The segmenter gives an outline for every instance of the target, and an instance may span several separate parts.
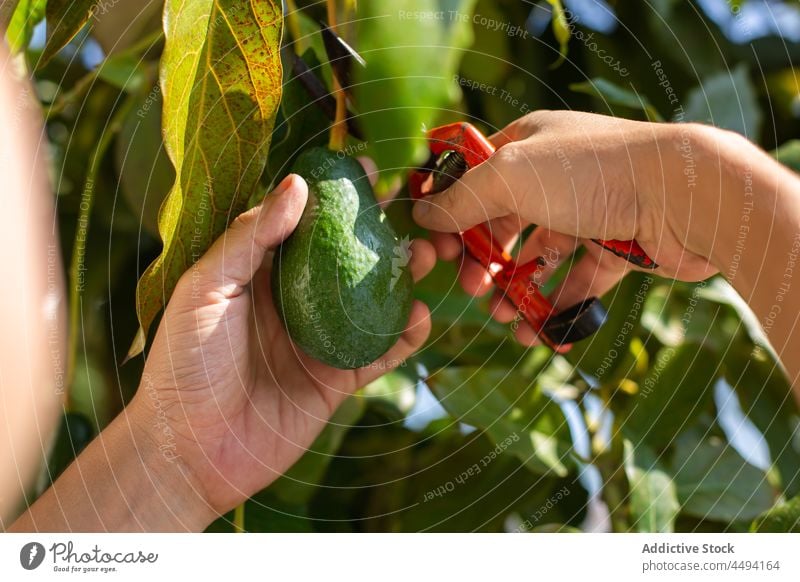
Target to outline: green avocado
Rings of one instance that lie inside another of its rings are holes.
[[[313,148],[300,155],[291,170],[305,179],[309,187],[308,203],[296,229],[275,253],[272,275],[273,300],[291,339],[307,354],[329,365],[342,369],[354,369],[374,362],[394,345],[407,324],[413,299],[413,284],[408,265],[410,255],[407,240],[399,240],[375,198],[367,176],[359,163],[347,155],[324,148]]]

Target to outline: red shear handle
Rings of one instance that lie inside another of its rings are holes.
[[[539,258],[519,266],[494,238],[487,224],[480,224],[461,234],[466,251],[487,270],[496,286],[516,308],[518,321],[524,319],[547,345],[560,352],[568,351],[571,343],[588,336],[598,329],[606,318],[601,302],[591,299],[557,314],[552,305],[540,291],[537,275],[545,263]],[[465,171],[486,161],[496,150],[483,134],[470,124],[461,122],[433,129],[428,135],[431,158],[424,168],[412,173],[409,179],[409,188],[413,198],[441,191],[461,176]],[[615,253],[642,265],[655,265],[634,241],[596,241]],[[426,187],[429,178],[433,183]],[[443,155],[450,151],[449,158]]]
[[[656,269],[658,266],[646,253],[636,241],[605,240],[593,239],[594,242],[602,246],[616,255],[622,257],[639,267],[649,269]]]
[[[497,149],[476,127],[463,121],[432,129],[428,135],[431,153],[436,157],[449,150],[460,152],[466,162],[467,168],[472,168],[487,160]],[[593,239],[593,241],[615,254],[642,268],[653,269],[659,267],[646,253],[636,241],[605,240]]]

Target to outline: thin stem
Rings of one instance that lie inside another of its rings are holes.
[[[330,131],[329,149],[336,151],[344,148],[347,136],[347,111],[346,96],[335,74],[333,76],[333,90],[336,100],[336,109],[335,118]],[[337,28],[336,0],[327,0],[327,10],[328,24],[331,30],[336,34]]]
[[[293,47],[296,54],[300,55],[304,52],[305,44],[305,40],[302,36],[298,14],[298,9],[295,0],[286,0],[286,5],[287,9],[286,18],[287,25],[291,34],[293,42]]]
[[[245,533],[245,506],[246,502],[244,502],[235,508],[234,513],[233,525],[234,527],[234,533]]]

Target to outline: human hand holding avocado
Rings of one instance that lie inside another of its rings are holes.
[[[15,525],[18,530],[198,531],[275,480],[306,451],[340,403],[356,390],[400,364],[423,344],[430,331],[429,313],[424,303],[413,302],[404,332],[384,355],[367,367],[347,370],[330,367],[308,356],[291,341],[274,306],[270,282],[274,249],[295,230],[308,199],[308,185],[299,175],[290,175],[257,207],[239,216],[201,259],[183,275],[170,300],[148,356],[140,388],[131,403]],[[434,264],[435,253],[429,241],[414,240],[407,268],[415,281],[424,277]],[[98,515],[84,509],[94,506],[119,509]],[[85,483],[81,474],[93,474],[93,481]]]
[[[178,441],[177,451],[188,466],[199,492],[214,510],[222,514],[272,482],[293,464],[305,451],[344,398],[397,365],[420,347],[430,330],[428,309],[421,302],[414,303],[405,331],[393,347],[371,366],[353,370],[334,369],[304,354],[291,341],[275,309],[270,282],[273,249],[295,229],[309,195],[305,180],[290,174],[263,204],[240,217],[177,286],[156,337],[143,375],[154,386]],[[433,265],[434,251],[427,241],[414,241],[409,269],[416,280],[424,276]],[[152,399],[140,391],[134,403],[155,414]]]

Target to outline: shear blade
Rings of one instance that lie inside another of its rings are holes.
[[[330,28],[321,23],[322,36],[325,49],[330,64],[338,81],[342,88],[348,91],[353,84],[352,72],[354,62],[362,67],[366,67],[366,61],[342,38],[338,35]]]
[[[329,94],[322,80],[311,70],[306,62],[298,55],[291,53],[292,65],[292,73],[301,83],[306,91],[313,100],[316,105],[321,109],[330,120],[335,120],[336,101],[333,95]],[[348,132],[357,139],[364,140],[364,134],[354,114],[348,108],[347,117]]]

